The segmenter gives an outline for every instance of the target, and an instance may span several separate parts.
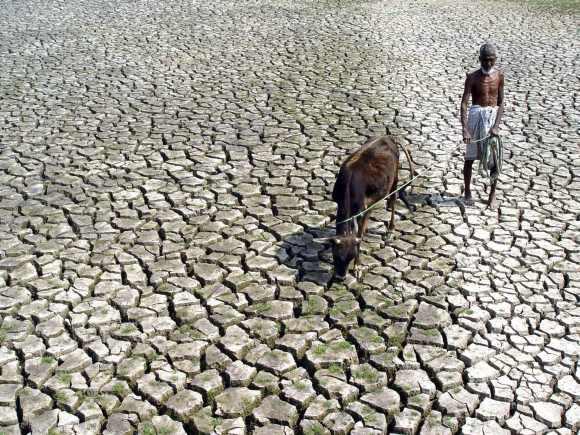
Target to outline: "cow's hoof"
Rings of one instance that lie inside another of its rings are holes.
[[[487,206],[486,208],[490,210],[497,210],[498,206],[497,201],[496,199],[491,199],[493,200],[488,201]]]

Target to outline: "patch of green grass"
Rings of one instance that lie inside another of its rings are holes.
[[[468,308],[462,308],[457,311],[457,316],[468,315],[469,315],[473,314],[473,310],[472,310]]]
[[[321,356],[325,354],[327,350],[327,346],[323,344],[317,344],[312,350],[313,354],[316,356]]]
[[[335,317],[339,316],[343,314],[341,310],[338,307],[334,307],[329,310],[329,314],[333,317]]]
[[[68,373],[61,373],[58,377],[58,378],[60,382],[68,385],[69,384],[70,384],[72,377],[72,375]]]
[[[438,424],[439,422],[439,420],[434,414],[430,413],[427,417],[427,422],[430,423],[428,424],[433,426]]]
[[[377,335],[375,335],[369,340],[373,343],[380,344],[384,342],[383,338],[381,336]]]
[[[324,400],[326,401],[322,402],[322,405],[325,409],[329,409],[334,408],[335,405],[333,404],[332,400]]]
[[[407,309],[406,309],[402,307],[391,307],[390,309],[389,307],[388,313],[398,317],[406,317],[408,313]]]
[[[337,342],[332,346],[332,347],[338,350],[350,350],[352,346],[352,344],[347,341],[343,341],[345,340]]]
[[[215,428],[223,423],[223,419],[220,417],[212,417],[209,423],[212,427],[213,428]]]
[[[409,402],[417,404],[422,402],[423,401],[421,397],[422,396],[417,395],[416,396],[412,396],[409,398]]]
[[[50,435],[61,435],[61,432],[55,428],[52,428],[48,430],[47,434]],[[6,433],[4,432],[0,432],[0,435],[4,435]]]
[[[439,335],[439,331],[436,329],[428,329],[423,331],[423,334],[427,336],[435,336]]]
[[[124,395],[126,391],[125,388],[124,384],[120,383],[113,384],[112,391],[115,395],[122,396]]]
[[[336,363],[330,365],[327,370],[331,373],[337,375],[343,374],[343,369],[341,365]]]
[[[378,375],[376,371],[371,368],[367,366],[363,366],[355,371],[354,373],[355,377],[359,378],[368,382],[376,382],[378,379]]]
[[[83,390],[79,390],[75,392],[75,393],[78,399],[82,402],[87,398],[87,393]]]
[[[212,402],[216,399],[215,398],[219,393],[219,391],[217,390],[211,390],[206,393],[206,394],[208,402]]]
[[[455,419],[453,417],[449,416],[444,416],[442,422],[444,426],[450,427],[454,426],[456,423]]]
[[[381,298],[380,300],[379,298],[379,302],[383,302],[383,304],[382,308],[387,308],[393,306],[393,301],[389,299],[385,298]]]
[[[54,357],[47,355],[45,355],[41,357],[41,363],[44,364],[51,364],[54,362],[56,362],[56,360]]]
[[[67,395],[61,390],[60,390],[55,393],[54,397],[56,401],[56,402],[63,403],[67,402]]]
[[[188,334],[192,332],[193,331],[193,327],[189,324],[184,324],[178,327],[178,332],[185,334]]]
[[[270,303],[259,303],[251,306],[251,308],[256,314],[260,314],[267,311],[271,309],[272,307]]]
[[[137,331],[137,329],[135,325],[133,324],[126,324],[120,329],[120,333],[123,334],[130,334]]]
[[[241,403],[242,405],[242,415],[244,418],[249,416],[252,412],[254,407],[254,405],[252,401],[247,399],[243,399]]]
[[[141,428],[141,435],[156,435],[156,431],[154,427],[151,423],[147,422],[143,424]]]
[[[313,423],[309,428],[304,431],[304,435],[323,435],[326,433],[324,427],[317,422]]]
[[[147,363],[149,364],[154,361],[157,357],[157,354],[152,352],[150,353],[146,353],[148,354],[143,355]]]
[[[310,297],[312,298],[307,299],[303,306],[302,311],[303,314],[306,315],[318,313],[323,311],[323,305],[321,301],[319,299]]]
[[[308,390],[309,386],[309,385],[306,381],[302,380],[302,381],[295,382],[293,386],[298,391],[303,391],[301,392]]]
[[[364,421],[366,425],[379,424],[381,423],[381,419],[379,418],[379,414],[375,412],[371,413],[367,413],[367,414],[362,417],[364,417]]]
[[[7,334],[8,332],[4,327],[0,328],[0,345],[4,344],[7,338]]]
[[[389,345],[390,346],[396,347],[401,349],[405,339],[405,334],[399,333],[401,334],[394,334],[388,337],[388,341]]]
[[[170,435],[174,433],[173,429],[171,427],[167,426],[162,426],[157,429],[157,434],[160,435]]]

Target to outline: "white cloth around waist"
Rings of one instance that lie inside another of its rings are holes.
[[[471,142],[466,145],[465,160],[479,160],[481,157],[482,141],[488,136],[490,131],[494,124],[496,119],[498,108],[497,106],[488,106],[472,105],[469,109],[467,126],[471,136]]]
[[[497,106],[485,106],[473,105],[469,108],[468,117],[468,128],[473,140],[480,140],[486,137],[493,126],[496,119],[498,108]]]

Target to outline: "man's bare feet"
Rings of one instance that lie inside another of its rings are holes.
[[[488,209],[495,210],[497,206],[497,203],[496,198],[494,194],[491,194],[488,200],[487,207]]]
[[[474,201],[473,200],[470,192],[468,191],[466,191],[464,196],[463,203],[466,205],[470,206],[474,205]]]

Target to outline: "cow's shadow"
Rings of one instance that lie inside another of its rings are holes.
[[[302,282],[309,282],[326,287],[331,285],[333,272],[332,257],[332,247],[330,243],[317,241],[317,239],[332,237],[335,233],[334,225],[330,224],[323,226],[314,226],[302,224],[304,230],[286,237],[278,244],[279,248],[278,258],[283,266],[296,271],[295,281],[298,286]]]

